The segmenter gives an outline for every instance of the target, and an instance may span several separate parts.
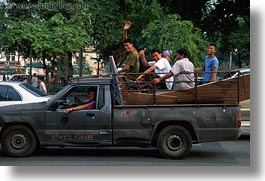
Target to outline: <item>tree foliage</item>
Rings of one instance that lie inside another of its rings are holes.
[[[141,31],[145,28],[148,23],[155,20],[159,20],[164,16],[164,12],[161,6],[158,2],[157,0],[124,0],[124,5],[121,7],[122,9],[124,20],[122,26],[129,19],[132,23],[132,28],[130,29],[129,36],[137,42],[139,47],[142,47],[142,42],[143,44],[141,37]]]
[[[250,64],[249,60],[250,58],[250,29],[248,24],[242,18],[242,20],[239,24],[238,28],[233,32],[229,35],[228,40],[229,38],[229,45],[228,47],[237,57],[236,61],[237,60],[236,64],[238,64],[239,68],[241,68],[243,63],[247,66],[251,65]]]
[[[169,14],[176,14],[180,15],[181,19],[184,20],[189,20],[193,22],[193,23],[196,27],[200,27],[203,16],[204,15],[203,10],[208,0],[159,0],[160,3],[163,8],[164,6],[164,8],[168,15]]]
[[[207,42],[214,42],[220,45],[218,50],[223,54],[229,55],[232,52],[237,53],[239,65],[240,65],[249,52],[250,42],[249,35],[250,5],[250,1],[234,0],[218,0],[214,1],[204,0],[199,1],[195,0],[104,0],[58,0],[54,1],[48,0],[9,0],[7,6],[1,5],[0,8],[0,42],[1,50],[7,52],[18,51],[26,57],[34,56],[32,58],[42,60],[44,64],[46,59],[55,64],[60,60],[60,65],[65,65],[67,72],[71,70],[70,60],[73,54],[86,45],[92,45],[98,50],[102,52],[122,40],[122,30],[124,23],[128,20],[132,20],[132,26],[129,32],[129,36],[138,42],[138,47],[168,49],[172,49],[174,53],[178,48],[184,47],[189,50],[190,57],[196,65],[203,61],[203,57],[207,46]],[[62,8],[48,6],[44,8],[33,6],[29,8],[20,8],[17,4],[32,5],[39,5],[40,3],[49,5],[57,3],[65,5],[80,5],[80,8],[72,8],[66,6]],[[86,5],[85,9],[82,5]]]
[[[175,53],[172,55],[176,55],[176,50],[183,48],[187,49],[190,59],[198,66],[200,66],[202,60],[205,55],[205,51],[208,42],[206,41],[204,36],[200,29],[196,28],[191,21],[184,21],[180,19],[180,16],[176,15],[166,15],[163,19],[150,22],[147,26],[142,32],[142,35],[145,40],[145,47],[149,50],[153,48],[159,48],[163,50],[171,49]]]
[[[83,47],[90,42],[90,37],[88,33],[90,28],[89,24],[91,15],[88,9],[80,9],[78,12],[74,9],[49,9],[49,7],[45,8],[45,12],[41,9],[35,9],[33,5],[37,4],[27,4],[28,6],[32,5],[32,9],[26,8],[25,13],[23,8],[19,9],[17,7],[22,4],[18,4],[11,7],[6,7],[6,14],[3,18],[5,25],[5,30],[1,35],[3,43],[2,50],[9,52],[18,51],[24,55],[24,57],[28,57],[32,56],[35,60],[41,59],[43,62],[45,68],[46,60],[55,60],[52,62],[56,63],[55,59],[64,60],[67,56],[66,62],[71,60],[71,54],[77,51],[81,47]],[[18,3],[30,3],[26,1],[21,1]],[[42,3],[48,3],[52,1],[42,1]],[[27,13],[27,16],[22,14]]]
[[[241,50],[247,50],[249,53],[250,41],[250,1],[234,0],[219,0],[217,1],[208,1],[208,2],[204,9],[205,14],[202,21],[202,27],[201,25],[202,30],[206,32],[208,37],[212,41],[218,41],[220,45],[219,51],[223,52],[223,53],[228,55],[236,49]],[[241,67],[242,62],[239,59],[238,66]],[[244,43],[241,42],[244,41]]]
[[[122,27],[123,21],[122,23],[123,17],[120,16],[120,12],[119,1],[117,0],[111,0],[113,1],[105,0],[100,0],[102,1],[94,0],[87,0],[86,3],[88,3],[90,8],[88,9],[91,13],[92,28],[89,34],[92,38],[92,42],[93,46],[95,46],[96,49],[101,50],[113,42],[119,40],[121,37]]]

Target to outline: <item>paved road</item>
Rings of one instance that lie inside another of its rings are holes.
[[[43,148],[39,150],[30,157],[22,158],[16,158],[4,157],[0,150],[0,165],[11,166],[28,165],[26,166],[45,165],[69,165],[74,166],[79,165],[84,166],[93,165],[121,166],[125,165],[134,166],[179,166],[177,165],[186,166],[217,166],[221,165],[225,166],[229,165],[236,166],[246,166],[250,165],[250,142],[249,137],[244,137],[237,141],[213,142],[193,145],[191,153],[187,158],[180,160],[175,160],[165,159],[161,157],[157,149],[153,148],[87,148],[59,148],[55,147],[49,148]]]

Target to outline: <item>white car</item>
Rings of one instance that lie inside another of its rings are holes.
[[[1,81],[0,84],[0,107],[10,105],[16,104],[20,104],[36,102],[42,102],[46,101],[51,97],[49,96],[38,89],[26,83],[21,82],[17,82]]]
[[[240,69],[236,69],[228,71],[225,71],[221,73],[221,78],[225,79],[229,78],[233,78],[238,77],[238,73],[240,76],[249,74],[251,73],[250,68],[242,68]]]
[[[29,80],[29,75],[27,74],[14,74],[10,75],[10,76],[8,80],[11,81],[21,81],[21,82],[25,79]]]
[[[232,76],[230,77],[233,78],[238,77],[238,72],[241,76],[242,75],[250,74],[250,68],[240,68],[242,69],[238,69],[231,71]]]

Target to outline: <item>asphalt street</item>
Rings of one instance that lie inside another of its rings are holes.
[[[175,160],[162,158],[159,152],[156,148],[131,148],[127,147],[109,148],[90,148],[86,147],[64,148],[52,147],[46,148],[42,148],[36,151],[32,156],[23,158],[12,158],[3,156],[0,148],[0,165],[5,166],[67,166],[139,166],[250,166],[250,140],[248,136],[245,136],[236,141],[231,141],[213,142],[198,144],[194,144],[190,153],[189,156],[184,159],[179,160]]]

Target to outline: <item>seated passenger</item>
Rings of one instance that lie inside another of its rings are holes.
[[[156,49],[152,49],[151,52],[152,57],[154,60],[154,62],[149,62],[147,63],[151,66],[140,75],[136,78],[136,81],[140,83],[146,74],[148,74],[154,71],[160,77],[164,76],[166,74],[170,71],[171,67],[168,60],[162,57],[160,50]],[[161,86],[162,89],[166,89],[171,90],[173,82],[173,77],[170,77],[166,79],[165,83],[162,83]]]
[[[156,84],[169,78],[175,75],[175,78],[173,86],[173,90],[181,90],[190,88],[194,87],[194,66],[192,62],[187,58],[187,51],[184,49],[182,48],[178,50],[177,53],[176,61],[171,70],[167,74],[162,77],[153,79],[152,83]]]
[[[68,108],[65,110],[65,114],[67,114],[73,111],[77,110],[90,109],[94,109],[96,106],[96,94],[95,90],[89,90],[88,95],[88,100],[82,102],[81,100],[81,104],[83,104],[75,107]]]
[[[163,50],[162,57],[166,58],[171,64],[172,55],[172,51],[170,50],[165,50],[164,52]]]

